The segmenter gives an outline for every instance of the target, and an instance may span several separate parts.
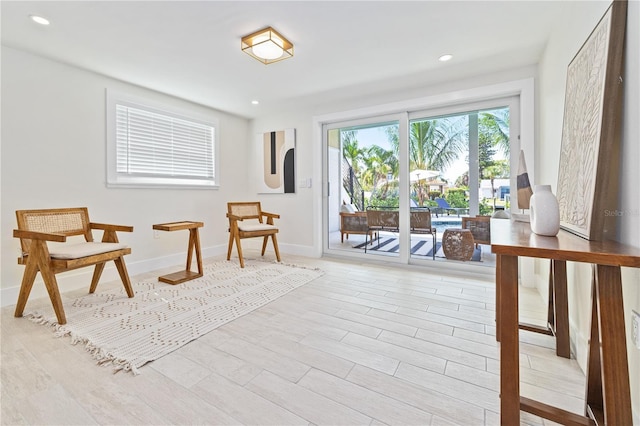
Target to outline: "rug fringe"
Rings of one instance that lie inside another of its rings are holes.
[[[25,314],[25,317],[36,324],[43,325],[54,328],[54,337],[59,338],[70,336],[72,346],[79,343],[84,344],[86,351],[96,360],[96,364],[103,366],[112,365],[114,374],[123,371],[127,372],[131,371],[135,375],[140,374],[139,370],[133,365],[132,361],[116,357],[92,343],[89,339],[83,338],[70,330],[64,325],[58,325],[57,320],[47,319],[42,313],[36,312]]]
[[[275,260],[271,262],[268,263],[270,263],[291,267],[297,268],[319,272],[323,275],[324,275],[324,271],[322,269],[318,267],[314,267],[303,265],[296,264],[292,263],[279,262]]]

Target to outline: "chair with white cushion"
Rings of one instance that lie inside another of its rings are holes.
[[[259,237],[263,237],[263,241],[261,255],[264,256],[269,236],[271,237],[276,255],[277,261],[281,262],[276,235],[279,230],[274,224],[274,218],[280,218],[279,215],[262,211],[260,202],[229,202],[227,216],[229,220],[229,230],[230,234],[228,247],[227,260],[230,260],[234,241],[237,247],[238,255],[241,267],[244,268],[244,263],[241,244],[241,239]]]
[[[55,274],[88,266],[95,266],[89,292],[94,293],[106,262],[113,260],[121,278],[128,297],[135,297],[133,292],[124,260],[124,256],[131,253],[131,249],[118,241],[116,231],[133,232],[133,227],[89,222],[88,208],[79,208],[46,209],[38,210],[16,210],[18,229],[13,230],[13,237],[20,238],[22,254],[18,260],[19,264],[26,265],[15,312],[16,317],[21,318],[38,271],[41,275],[49,295],[59,324],[66,324],[66,319]],[[92,229],[105,231],[101,242],[93,242]],[[75,236],[82,236],[84,241],[72,242],[66,239]]]

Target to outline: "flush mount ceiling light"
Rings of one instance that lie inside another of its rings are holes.
[[[29,15],[29,18],[33,21],[41,25],[49,25],[50,23],[51,22],[47,19],[43,17],[36,15]]]
[[[253,57],[264,64],[270,64],[293,56],[293,44],[272,28],[268,27],[241,38],[241,50]]]
[[[438,58],[439,61],[444,62],[451,60],[453,57],[453,55],[449,54],[444,54]]]

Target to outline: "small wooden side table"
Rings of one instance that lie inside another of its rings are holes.
[[[179,284],[186,281],[201,277],[203,276],[203,270],[200,243],[198,229],[204,226],[203,222],[180,221],[182,222],[176,222],[152,225],[154,230],[169,231],[186,230],[187,228],[190,232],[186,266],[185,270],[158,277],[158,280],[172,285]],[[194,251],[197,265],[197,272],[191,271],[192,255]]]

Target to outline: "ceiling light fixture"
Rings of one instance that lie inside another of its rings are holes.
[[[268,27],[241,38],[241,50],[253,57],[264,64],[270,64],[293,56],[293,44],[272,28]]]
[[[453,55],[449,54],[444,54],[438,58],[439,61],[444,62],[451,60],[453,57]]]
[[[49,25],[50,23],[51,22],[47,19],[43,17],[36,15],[29,15],[30,19],[37,23],[41,25]]]

